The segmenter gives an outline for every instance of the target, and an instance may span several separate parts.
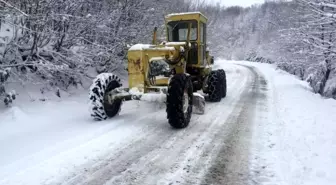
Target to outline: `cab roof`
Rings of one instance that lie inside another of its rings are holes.
[[[207,23],[208,19],[207,17],[200,12],[185,12],[181,13],[177,13],[169,14],[165,17],[166,19],[166,21],[173,21],[190,20],[197,20],[202,22]]]

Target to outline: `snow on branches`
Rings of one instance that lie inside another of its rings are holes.
[[[161,31],[159,37],[164,34],[163,15],[178,7],[183,7],[184,3],[177,0],[165,0],[158,2],[154,0],[138,0],[126,1],[112,0],[108,1],[102,0],[70,0],[66,1],[52,0],[0,0],[0,69],[11,68],[11,80],[23,83],[34,83],[42,84],[55,91],[59,89],[64,91],[73,86],[75,87],[91,80],[97,73],[108,72],[119,72],[125,69],[127,45],[132,45],[136,43],[151,43],[153,27],[159,27]]]
[[[72,86],[82,85],[84,81],[90,81],[96,74],[107,72],[122,72],[126,66],[127,46],[139,43],[146,44],[151,43],[153,27],[158,27],[158,38],[161,42],[165,36],[164,15],[189,11],[200,11],[207,16],[209,20],[207,28],[207,44],[209,51],[217,57],[240,60],[249,59],[262,62],[275,63],[281,68],[310,81],[312,86],[316,85],[316,91],[329,97],[335,93],[332,92],[335,72],[336,42],[335,34],[336,22],[336,5],[335,0],[295,0],[287,2],[283,1],[268,1],[260,6],[254,6],[246,8],[238,7],[224,7],[206,4],[200,1],[161,0],[134,0],[130,1],[110,0],[70,0],[66,1],[50,0],[0,0],[0,6],[3,7],[0,13],[0,69],[11,68],[11,78],[23,83],[27,82],[42,83],[54,90],[60,89],[65,91]],[[318,77],[313,75],[323,75]]]
[[[305,53],[313,57],[317,60],[313,66],[315,66],[314,70],[308,70],[312,71],[308,77],[307,81],[308,81],[316,92],[326,96],[336,98],[336,91],[335,87],[330,87],[335,85],[334,76],[336,71],[335,67],[336,61],[336,16],[336,0],[299,0],[300,4],[307,10],[303,13],[307,18],[305,26],[301,27],[302,38],[305,42],[306,46],[310,48],[310,52]],[[321,62],[320,66],[315,64]]]
[[[298,76],[300,79],[308,81],[316,93],[319,93],[324,96],[336,98],[335,76],[336,72],[335,62],[336,54],[336,0],[294,0],[289,2],[279,1],[268,1],[261,5],[247,8],[235,7],[222,8],[203,6],[206,15],[216,20],[216,23],[208,30],[211,50],[217,51],[215,55],[226,58],[240,60],[248,60],[258,62],[275,63],[281,69]]]
[[[2,69],[0,67],[0,97],[2,97],[4,102],[6,106],[8,106],[16,99],[16,95],[15,91],[7,92],[6,91],[4,84],[8,79],[10,75],[10,70],[12,69],[8,68]]]

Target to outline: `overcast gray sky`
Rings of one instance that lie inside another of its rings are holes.
[[[206,0],[210,3],[215,3],[220,2],[222,5],[227,6],[232,6],[237,5],[245,7],[249,6],[253,4],[259,4],[264,2],[264,0]]]

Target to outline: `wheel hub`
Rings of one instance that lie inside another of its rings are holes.
[[[114,102],[114,100],[112,96],[110,95],[112,94],[106,94],[104,97],[104,102],[110,105],[112,105]]]

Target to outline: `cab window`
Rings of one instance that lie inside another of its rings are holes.
[[[197,21],[173,21],[168,23],[168,40],[171,42],[176,42],[187,41],[188,29],[189,22],[190,23],[192,23],[190,35],[190,41],[196,41],[197,39],[198,32],[197,29]]]

